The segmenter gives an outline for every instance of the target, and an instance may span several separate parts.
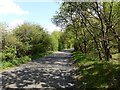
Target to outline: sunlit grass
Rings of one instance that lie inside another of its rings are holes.
[[[117,54],[113,54],[112,57],[115,58],[120,58],[120,53],[115,53]]]
[[[76,60],[76,64],[75,62],[77,68],[79,68],[76,71],[78,83],[78,87],[82,89],[89,88],[120,88],[119,84],[120,84],[119,82],[120,78],[120,63],[116,61],[108,61],[110,62],[104,61],[100,61],[96,58],[92,57],[94,56],[89,56],[78,52],[74,52],[73,55],[74,60]]]

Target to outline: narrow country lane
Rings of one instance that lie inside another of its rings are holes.
[[[8,71],[6,71],[2,72],[2,84],[3,88],[30,88],[36,88],[44,90],[44,89],[51,90],[62,90],[62,88],[64,88],[68,90],[74,90],[74,76],[72,63],[71,56],[71,49],[67,50],[64,50],[60,52],[57,52],[43,58],[36,60],[33,61],[15,68],[15,69]]]

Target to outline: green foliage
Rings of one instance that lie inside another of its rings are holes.
[[[0,69],[4,69],[9,68],[15,66],[17,66],[21,64],[25,63],[32,60],[31,59],[31,58],[27,56],[23,56],[25,57],[17,58],[16,58],[10,61],[6,61],[8,62],[4,61],[2,63],[2,67],[1,65]]]
[[[5,50],[3,50],[2,55],[2,61],[7,60],[5,61],[11,60],[16,58],[16,52],[17,54],[16,49],[17,48],[7,47],[6,45]]]
[[[117,49],[114,51],[120,52],[120,32],[119,34],[120,28],[119,30],[120,24],[120,8],[120,2],[80,2],[62,2],[58,12],[56,14],[53,18],[52,20],[55,25],[65,28],[63,29],[65,34],[60,38],[61,43],[63,46],[63,48],[65,48],[69,47],[71,42],[75,44],[74,45],[75,50],[78,50],[84,53],[88,53],[92,51],[92,52],[97,53],[100,60],[110,60],[111,56],[112,53],[116,53],[111,49]],[[73,37],[71,38],[75,39],[72,41],[69,39],[71,35],[73,35]],[[71,32],[73,33],[71,34],[70,34],[68,33]]]
[[[77,68],[79,68],[76,71],[77,77],[78,83],[77,81],[78,88],[82,89],[91,88],[100,88],[102,89],[107,88],[105,89],[110,88],[116,88],[116,89],[120,88],[119,84],[120,84],[119,82],[120,78],[119,79],[120,71],[120,66],[119,62],[113,61],[109,62],[96,60],[98,59],[96,57],[95,59],[92,55],[91,57],[88,55],[83,54],[79,52],[73,52],[73,56],[74,60],[76,60],[78,61],[75,61],[76,67]]]
[[[51,45],[51,49],[54,51],[58,51],[58,43],[59,43],[57,38],[53,35],[51,35],[51,41],[52,41]]]
[[[59,41],[62,43],[64,49],[73,48],[74,40],[75,40],[73,32],[67,29],[62,33],[62,34]]]
[[[41,29],[41,26],[33,24],[28,23],[24,23],[24,24],[18,27],[14,30],[14,33],[19,40],[23,43],[23,46],[24,50],[23,48],[25,55],[30,53],[35,54],[33,53],[43,52],[47,50],[48,50],[48,46],[50,45],[49,42],[50,42],[49,39],[47,32],[44,31],[42,27]]]
[[[32,59],[40,58],[40,57],[50,54],[51,49],[51,45],[52,41],[51,42],[51,37],[40,25],[28,23],[24,23],[23,25],[17,27],[13,30],[9,32],[10,31],[7,31],[5,26],[1,24],[0,23],[0,27],[3,27],[1,28],[0,29],[0,33],[1,31],[3,35],[2,36],[2,66],[0,66],[0,68],[6,68],[20,65],[21,64],[25,63],[31,60]]]
[[[55,51],[59,51],[64,49],[71,48],[73,47],[74,39],[73,33],[68,30],[67,32],[67,30],[63,32],[59,31],[55,31],[51,34],[52,42],[52,50]]]
[[[51,35],[52,43],[52,47],[51,47],[53,51],[58,51],[59,49],[60,42],[59,41],[60,37],[62,33],[61,31],[54,31],[54,33],[53,31]]]
[[[45,56],[53,53],[52,51],[46,51],[48,52],[38,53],[31,56],[32,59],[37,59]]]
[[[0,69],[10,68],[9,67],[15,66],[10,62],[2,62],[2,67],[1,65]]]
[[[32,60],[31,59],[29,56],[25,56],[17,59],[12,60],[11,63],[16,66],[17,65],[19,65],[25,63]]]

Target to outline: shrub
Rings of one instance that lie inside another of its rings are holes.
[[[2,53],[2,61],[5,61],[3,60],[8,61],[16,58],[16,52],[17,54],[16,49],[17,48],[12,47],[8,47],[6,46]]]

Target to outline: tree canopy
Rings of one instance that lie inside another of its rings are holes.
[[[58,25],[56,26],[64,27],[64,30],[68,29],[66,30],[72,32],[74,32],[73,33],[75,37],[74,47],[75,49],[85,53],[92,51],[95,53],[97,52],[100,60],[104,59],[103,58],[108,61],[111,57],[112,59],[112,53],[115,53],[111,50],[115,49],[115,52],[117,48],[119,53],[120,51],[120,37],[119,30],[120,32],[118,25],[119,27],[120,11],[120,4],[119,2],[115,3],[117,2],[63,2],[59,10],[53,18],[52,20],[54,24]]]

